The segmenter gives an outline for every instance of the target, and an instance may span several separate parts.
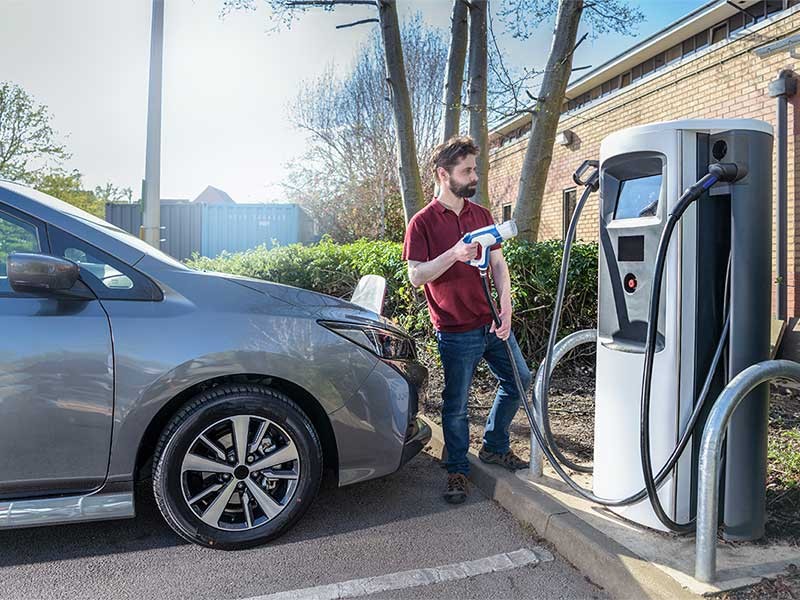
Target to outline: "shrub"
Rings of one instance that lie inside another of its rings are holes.
[[[361,276],[368,274],[382,275],[388,282],[384,314],[405,328],[427,346],[432,344],[432,330],[422,289],[413,289],[406,275],[406,265],[401,259],[401,245],[395,242],[362,240],[347,244],[337,244],[324,237],[318,244],[306,246],[298,244],[270,249],[263,246],[247,252],[234,254],[224,253],[216,258],[194,257],[187,263],[194,268],[254,277],[324,293],[348,299]],[[504,244],[504,251],[511,273],[514,304],[514,330],[523,352],[530,359],[540,360],[547,340],[555,297],[563,246],[560,241],[531,243],[512,240]],[[571,331],[594,326],[596,321],[597,263],[597,245],[592,243],[576,243],[572,250],[560,337]]]

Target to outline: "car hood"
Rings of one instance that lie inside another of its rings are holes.
[[[404,331],[396,326],[388,319],[351,302],[328,295],[291,286],[247,277],[215,273],[214,275],[220,276],[231,281],[297,307],[301,308],[321,319],[357,322],[367,325],[374,325],[378,324],[406,335]]]

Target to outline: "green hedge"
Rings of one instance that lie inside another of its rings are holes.
[[[244,253],[230,254],[225,253],[213,259],[196,256],[187,263],[194,268],[248,276],[295,286],[345,298],[349,297],[359,278],[366,274],[379,274],[387,280],[386,314],[428,345],[432,343],[432,330],[422,289],[414,289],[408,281],[405,264],[401,259],[401,245],[393,242],[362,240],[349,244],[337,244],[324,238],[320,243],[308,246],[296,245],[268,249],[261,247]],[[511,272],[514,303],[514,330],[525,355],[538,361],[542,355],[551,318],[562,254],[562,243],[558,241],[530,243],[513,240],[504,244],[504,252]],[[573,247],[561,334],[594,325],[596,321],[597,245],[592,243],[577,243]]]

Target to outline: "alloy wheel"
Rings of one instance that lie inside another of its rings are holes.
[[[272,520],[284,510],[296,491],[300,476],[300,461],[296,444],[287,431],[271,420],[256,415],[236,415],[218,421],[199,434],[189,446],[181,465],[181,486],[184,499],[195,515],[208,525],[221,530],[245,531],[259,527]]]

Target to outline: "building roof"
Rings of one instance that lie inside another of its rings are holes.
[[[191,202],[197,203],[214,204],[235,204],[235,201],[225,192],[219,189],[209,185]]]
[[[611,59],[569,84],[565,93],[565,99],[573,99],[617,75],[625,72],[645,60],[661,52],[739,12],[738,7],[743,9],[758,3],[758,0],[712,0],[705,4]],[[495,137],[512,131],[530,120],[530,114],[524,114],[508,119],[490,130],[490,136]]]

